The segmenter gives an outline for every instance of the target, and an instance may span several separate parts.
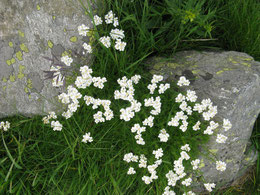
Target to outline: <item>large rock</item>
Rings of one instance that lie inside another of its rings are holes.
[[[77,27],[82,24],[91,26],[90,20],[85,14],[81,6],[78,1],[73,1],[57,0],[53,1],[41,0],[11,0],[1,0],[0,3],[0,118],[7,116],[18,114],[26,115],[43,114],[59,108],[56,96],[61,89],[55,89],[51,84],[51,80],[44,80],[44,71],[49,71],[52,62],[43,58],[44,57],[54,58],[60,59],[62,53],[72,51],[78,53],[82,53],[82,41],[77,32]],[[85,56],[88,62],[89,56]]]
[[[250,143],[249,141],[255,121],[260,111],[260,63],[255,61],[252,57],[244,53],[236,52],[232,51],[228,52],[208,52],[186,51],[177,53],[173,59],[169,59],[157,57],[149,59],[147,63],[151,65],[151,72],[154,74],[163,74],[166,80],[172,80],[177,81],[180,75],[185,75],[191,82],[189,88],[195,90],[199,97],[199,101],[206,98],[210,98],[214,104],[218,106],[218,113],[214,120],[222,124],[223,117],[230,120],[233,126],[230,130],[226,132],[221,129],[217,131],[229,137],[225,144],[219,144],[215,142],[216,137],[212,136],[207,146],[208,150],[220,160],[227,163],[227,167],[226,171],[222,172],[217,171],[215,163],[202,156],[204,160],[201,171],[202,170],[205,181],[217,183],[219,187],[224,187],[230,185],[239,177],[244,174],[248,167],[253,164],[257,157],[256,151],[250,149]],[[195,190],[202,191],[206,189],[198,182]]]

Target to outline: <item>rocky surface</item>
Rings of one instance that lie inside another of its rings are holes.
[[[57,0],[53,1],[41,0],[22,0],[1,0],[0,3],[0,118],[11,115],[20,114],[28,116],[35,114],[44,114],[59,108],[57,101],[56,96],[62,89],[56,89],[51,86],[51,80],[44,80],[44,75],[43,71],[48,71],[52,65],[51,61],[45,59],[44,57],[55,58],[60,59],[61,55],[69,54],[74,52],[78,53],[82,53],[82,41],[77,31],[77,27],[82,24],[91,26],[90,20],[85,14],[80,4],[76,1],[71,1]],[[88,62],[90,56],[85,56]]]
[[[205,181],[217,183],[217,187],[223,187],[231,185],[236,179],[245,173],[248,167],[254,163],[257,158],[257,154],[250,146],[249,140],[252,133],[253,126],[260,111],[260,62],[256,62],[252,57],[244,53],[231,51],[227,52],[209,52],[186,51],[177,53],[173,59],[169,59],[157,57],[151,58],[146,62],[150,65],[152,74],[162,74],[166,80],[172,80],[177,81],[180,76],[185,75],[191,82],[189,88],[196,91],[200,101],[206,98],[210,98],[214,104],[218,106],[218,113],[214,119],[221,124],[224,117],[230,120],[233,126],[230,130],[226,132],[220,128],[215,131],[229,137],[225,144],[219,144],[215,142],[216,136],[212,136],[207,148],[212,155],[216,155],[217,159],[226,162],[227,166],[226,171],[222,172],[216,170],[216,164],[203,156],[204,162],[200,165]],[[197,183],[194,191],[203,191],[206,189],[199,183]]]

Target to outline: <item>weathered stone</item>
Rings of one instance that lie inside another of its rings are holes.
[[[206,182],[213,182],[217,184],[217,187],[223,187],[228,186],[245,172],[249,166],[253,164],[257,158],[256,152],[250,148],[250,143],[249,141],[255,121],[260,111],[260,63],[255,61],[252,57],[244,53],[236,52],[232,51],[228,52],[209,52],[186,51],[177,53],[173,59],[168,59],[157,57],[149,59],[147,63],[151,65],[151,72],[154,74],[162,74],[166,80],[172,80],[177,81],[180,76],[185,75],[192,83],[188,88],[196,91],[200,101],[203,99],[210,98],[214,104],[218,106],[218,113],[214,120],[222,124],[223,118],[229,119],[233,125],[231,129],[226,132],[221,128],[217,129],[216,132],[229,136],[225,144],[220,144],[216,143],[216,136],[212,136],[207,146],[208,151],[222,161],[226,162],[228,168],[223,172],[217,171],[215,162],[203,157],[204,161],[201,169]],[[204,191],[205,189],[201,183],[197,182],[195,186],[196,191]]]
[[[56,99],[57,94],[64,89],[55,89],[51,84],[51,80],[44,80],[45,75],[43,71],[48,71],[53,63],[57,62],[56,58],[59,60],[64,51],[72,51],[78,53],[82,53],[82,39],[78,34],[77,27],[82,24],[92,27],[90,18],[86,16],[79,2],[80,1],[71,1],[57,0],[53,1],[41,0],[37,0],[33,1],[29,0],[1,0],[0,3],[0,92],[0,118],[7,116],[18,114],[29,116],[36,114],[45,114],[52,110],[56,111],[60,107]],[[54,58],[54,62],[45,59],[44,57]],[[85,56],[86,62],[87,64],[90,56]]]

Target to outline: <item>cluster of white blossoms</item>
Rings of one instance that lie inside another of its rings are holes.
[[[7,121],[3,122],[3,120],[0,124],[0,131],[2,128],[5,132],[6,131],[10,128],[10,123]]]
[[[214,189],[216,185],[213,183],[205,183],[204,185],[206,189],[210,192],[211,192],[213,187]]]
[[[136,124],[131,128],[131,132],[134,133],[136,133],[135,137],[136,141],[137,144],[141,145],[145,145],[145,142],[143,138],[142,137],[142,133],[146,131],[146,127],[142,127],[138,124]]]
[[[42,121],[43,121],[44,124],[49,124],[51,119],[57,119],[57,116],[55,112],[49,112],[49,114],[47,116],[43,117]],[[51,129],[52,127],[54,131],[61,131],[62,129],[62,124],[58,121],[51,121]]]
[[[222,172],[226,170],[226,163],[221,161],[216,161],[216,169]]]
[[[168,121],[168,126],[172,126],[177,127],[181,124],[179,122],[180,120],[182,121],[182,125],[179,128],[184,132],[186,131],[188,126],[188,121],[187,123],[188,116],[184,114],[184,112],[182,111],[180,111],[176,113],[174,117],[173,116],[169,122]]]
[[[200,160],[198,159],[194,160],[191,162],[192,167],[193,165],[193,170],[199,169],[198,168],[199,163],[200,165]]]
[[[70,84],[67,88],[67,93],[64,92],[59,95],[58,97],[61,102],[66,105],[67,105],[67,111],[63,112],[62,115],[64,117],[67,119],[68,119],[72,116],[74,112],[76,112],[79,107],[80,107],[79,103],[79,99],[83,96],[82,95],[76,88],[71,85]]]
[[[116,99],[120,99],[131,102],[131,106],[129,107],[120,109],[121,114],[120,115],[120,119],[126,121],[130,121],[135,115],[135,113],[139,112],[141,109],[141,103],[134,99],[134,91],[133,82],[134,84],[138,84],[138,83],[141,78],[141,76],[140,75],[136,75],[132,77],[130,78],[132,79],[128,79],[124,76],[122,79],[118,79],[117,81],[121,88],[119,92],[119,90],[116,90],[114,93],[114,98]]]
[[[179,159],[174,161],[174,169],[169,171],[166,175],[166,177],[168,181],[168,186],[165,188],[165,192],[163,193],[167,194],[167,191],[169,191],[171,185],[172,187],[176,186],[177,181],[182,180],[181,184],[187,187],[188,186],[190,186],[192,181],[191,177],[185,178],[187,179],[183,179],[183,178],[187,175],[186,174],[184,171],[185,169],[183,165],[183,160],[187,160],[186,161],[190,159],[190,157],[187,152],[191,151],[190,150],[190,148],[189,144],[186,144],[182,146],[181,149],[182,150],[180,154],[181,155]],[[189,193],[191,194],[194,193],[190,191]]]
[[[89,132],[84,135],[83,136],[82,142],[86,143],[94,141],[93,140],[93,139],[90,134],[90,132]]]
[[[95,122],[96,123],[105,122],[107,120],[111,120],[114,116],[113,112],[110,108],[111,101],[109,100],[102,100],[98,98],[96,99],[90,96],[85,95],[84,98],[86,105],[93,105],[92,107],[93,109],[97,109],[100,105],[102,105],[105,111],[104,113],[100,111],[93,115]]]
[[[163,80],[163,76],[159,75],[153,75],[153,77],[151,81],[151,85],[150,83],[147,87],[149,89],[150,93],[150,94],[154,94],[155,89],[158,88],[158,85],[157,84],[161,81]],[[168,83],[164,84],[160,84],[159,86],[159,91],[158,89],[159,94],[163,94],[166,90],[170,88],[170,84]]]
[[[122,29],[115,28],[120,25],[119,24],[118,17],[114,14],[112,10],[110,10],[105,16],[105,20],[104,20],[106,24],[113,24],[114,29],[113,29],[110,31],[109,36],[101,36],[99,39],[99,40],[102,44],[104,46],[109,49],[114,41],[114,48],[119,51],[123,51],[125,50],[126,42],[125,42],[121,40],[125,37],[124,32]],[[83,24],[78,27],[78,29],[79,35],[83,36],[87,36],[87,33],[93,30]],[[93,18],[92,24],[93,23],[94,23],[96,27],[102,24],[103,24],[103,20],[100,16],[96,15]],[[90,44],[84,43],[83,46],[87,53],[92,53],[92,47]]]
[[[167,130],[163,129],[161,131],[160,129],[160,134],[157,136],[160,138],[160,142],[167,142],[169,137],[169,134],[165,131]]]
[[[187,77],[182,76],[179,78],[179,82],[178,80],[177,85],[181,87],[182,86],[189,86],[190,82],[190,81],[185,78]]]
[[[153,115],[157,115],[161,113],[161,100],[160,96],[157,96],[154,100],[154,97],[151,97],[147,99],[144,99],[145,104],[143,105],[146,107],[150,107],[150,106],[154,108],[154,109],[149,112]]]

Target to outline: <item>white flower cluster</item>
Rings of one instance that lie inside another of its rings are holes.
[[[162,163],[162,159],[159,159],[163,156],[163,152],[162,148],[157,149],[159,150],[153,150],[153,153],[156,159],[158,159],[153,163],[155,164],[149,165],[147,167],[147,159],[144,154],[141,154],[140,157],[136,155],[135,156],[132,152],[130,153],[125,154],[123,160],[127,162],[127,163],[134,162],[139,162],[139,168],[147,168],[148,172],[152,175],[148,176],[143,176],[142,179],[146,185],[150,184],[153,180],[158,179],[157,171],[156,170]],[[132,175],[130,174],[135,174],[136,172],[133,167],[130,167],[127,173],[127,174]]]
[[[178,111],[180,112],[177,112],[175,116],[170,119],[172,120],[168,122],[168,125],[171,126],[178,127],[179,125],[179,121],[182,120],[182,124],[179,128],[184,132],[186,131],[188,126],[188,121],[187,123],[188,116],[183,113],[185,112],[181,111]]]
[[[92,53],[92,49],[91,45],[87,43],[83,43],[83,47],[86,51],[88,53]]]
[[[66,55],[67,56],[62,56],[61,58],[61,62],[63,62],[66,66],[70,66],[73,61],[73,59]]]
[[[174,161],[174,168],[175,174],[171,169],[166,175],[166,177],[168,181],[168,186],[172,186],[173,187],[175,186],[177,181],[185,177],[186,176],[186,172],[185,174],[184,169],[185,169],[182,163],[184,159],[187,160],[191,159],[190,158],[190,156],[184,151],[181,152],[181,157],[177,160]],[[190,185],[192,181],[191,178],[188,178],[183,181],[182,182],[183,185],[188,186]],[[182,149],[188,150],[190,149],[188,144],[185,145],[181,147],[184,148]]]
[[[54,131],[61,131],[62,129],[62,124],[58,121],[52,121],[51,123],[51,127],[52,127]]]
[[[101,104],[104,108],[105,112],[98,111],[97,113],[93,115],[95,122],[95,123],[104,122],[106,121],[104,120],[111,120],[114,116],[113,112],[110,108],[111,101],[110,100],[106,100],[96,99],[90,96],[85,95],[84,98],[86,105],[90,105],[90,104],[94,105],[92,107],[93,109],[97,109]],[[104,114],[104,118],[103,116]]]
[[[93,140],[93,139],[90,134],[90,132],[89,132],[84,135],[83,136],[82,142],[86,143],[94,141]]]
[[[147,118],[142,122],[144,126],[146,126],[153,127],[154,123],[153,124],[154,118],[153,116],[150,116]]]
[[[200,121],[196,121],[198,122],[192,127],[194,131],[196,131],[200,129],[200,126],[201,122]]]
[[[143,176],[142,179],[144,182],[144,183],[148,185],[149,184],[154,180],[158,179],[157,171],[156,170],[162,163],[162,159],[159,159],[163,156],[163,152],[162,148],[157,149],[159,150],[153,150],[153,153],[156,159],[157,159],[154,164],[150,165],[147,166],[147,168],[148,172],[152,175],[150,176]]]
[[[44,117],[43,118],[42,120],[44,124],[49,124],[51,119],[57,119],[57,116],[55,112],[49,112],[49,115],[48,115]],[[58,121],[51,121],[51,129],[52,127],[54,131],[61,131],[62,129],[62,124]]]
[[[7,121],[3,122],[3,120],[0,124],[0,131],[2,128],[5,132],[6,131],[10,128],[10,123]]]
[[[157,136],[160,138],[160,142],[167,142],[169,137],[169,134],[165,131],[167,130],[163,129],[161,131],[160,129],[160,134]]]
[[[164,190],[164,193],[161,195],[176,195],[176,194],[172,189],[171,191],[169,186],[166,186]]]
[[[144,99],[145,104],[144,105],[145,107],[149,107],[150,106],[154,108],[154,109],[149,112],[153,115],[157,115],[160,114],[161,110],[161,100],[160,96],[157,96],[154,100],[154,97],[151,97],[147,99]]]
[[[120,99],[128,101],[131,103],[131,106],[124,109],[125,108],[120,109],[121,114],[120,115],[120,119],[122,120],[129,121],[135,116],[135,112],[139,112],[141,109],[141,103],[134,99],[134,90],[133,83],[136,84],[138,83],[141,77],[140,75],[136,75],[132,77],[130,78],[132,79],[128,79],[125,77],[121,78],[123,79],[118,79],[117,81],[121,88],[119,92],[119,90],[116,90],[114,93],[114,98],[116,99]]]
[[[223,125],[222,125],[225,131],[227,131],[232,128],[232,126],[231,122],[227,119],[223,119]],[[219,143],[225,143],[227,139],[227,136],[226,136],[222,134],[217,134],[217,137],[216,142]]]
[[[111,9],[105,16],[105,20],[106,24],[113,24],[114,27],[117,27],[119,25],[118,20],[118,19],[115,15]]]
[[[213,187],[214,189],[216,185],[213,183],[205,183],[204,185],[206,189],[210,192],[211,192]]]
[[[91,29],[87,26],[83,24],[79,26],[78,25],[78,29],[79,35],[83,36],[87,36],[87,34],[90,30]]]
[[[191,162],[192,167],[193,165],[193,170],[199,169],[198,168],[198,164],[199,166],[200,160],[198,159],[194,160]]]
[[[222,172],[226,170],[226,163],[221,161],[216,161],[216,169]]]
[[[142,133],[146,131],[146,127],[142,127],[138,124],[136,124],[131,128],[131,132],[134,133],[136,133],[135,137],[136,141],[137,144],[141,145],[145,145],[145,142],[143,138],[142,137]]]
[[[79,100],[82,96],[82,95],[76,88],[71,85],[70,84],[67,88],[68,93],[61,93],[58,97],[60,101],[64,104],[68,104],[68,109],[67,111],[62,113],[62,116],[66,118],[66,119],[70,118],[73,114],[73,113],[77,111],[77,110],[80,106],[79,104]]]
[[[53,119],[57,119],[57,116],[55,112],[49,112],[49,115],[48,115],[44,117],[43,118],[42,120],[44,124],[48,124],[51,122],[48,120]]]
[[[210,121],[210,124],[207,128],[203,133],[205,134],[212,135],[213,134],[213,130],[215,130],[219,125],[219,124],[213,121]]]
[[[178,83],[176,84],[181,87],[182,86],[189,86],[190,82],[190,81],[185,78],[187,77],[181,76],[179,79]]]
[[[163,76],[159,75],[153,75],[153,79],[151,80],[151,84],[150,84],[146,87],[150,90],[150,94],[154,94],[155,89],[159,86],[157,84],[161,81],[163,80]],[[166,90],[170,88],[170,84],[168,83],[164,84],[160,84],[159,87],[159,91],[158,89],[159,94],[163,94]]]
[[[115,45],[114,46],[116,50],[123,51],[125,50],[126,42],[125,42],[121,40],[125,37],[124,32],[123,30],[117,28],[113,29],[109,32],[110,36],[103,36],[98,40],[107,48],[111,47],[111,43],[113,39],[115,41]],[[115,15],[111,9],[105,16],[105,23],[108,24],[113,24],[114,27],[117,27],[119,24],[118,19]],[[100,17],[96,16],[96,20],[98,21],[95,21],[95,16],[94,19],[95,23],[101,24],[102,23],[102,19]]]

